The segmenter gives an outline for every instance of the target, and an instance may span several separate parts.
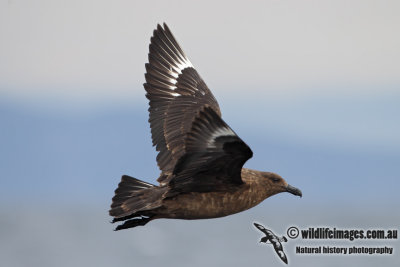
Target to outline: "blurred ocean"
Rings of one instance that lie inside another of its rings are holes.
[[[273,230],[276,235],[286,235],[286,229],[293,225],[304,228],[322,226],[363,229],[378,228],[390,229],[399,225],[400,217],[397,213],[377,209],[371,210],[367,207],[351,208],[345,206],[331,205],[322,207],[317,205],[303,205],[299,199],[292,198],[293,205],[282,204],[277,201],[267,201],[254,209],[240,214],[218,219],[193,221],[171,220],[156,220],[145,226],[125,231],[113,232],[106,213],[107,207],[98,205],[71,205],[67,206],[27,204],[22,206],[1,207],[0,249],[2,266],[139,266],[284,266],[270,245],[260,245],[258,242],[263,235],[251,225],[255,221]],[[400,262],[399,251],[399,241],[315,241],[305,242],[290,239],[283,246],[291,266],[398,266]],[[362,246],[393,246],[395,255],[297,255],[294,248],[299,245]]]
[[[362,229],[398,229],[400,221],[398,210],[400,201],[398,176],[400,157],[398,137],[399,125],[395,123],[399,109],[392,97],[363,99],[359,95],[356,99],[324,97],[313,99],[265,104],[262,100],[250,99],[254,104],[238,110],[239,101],[226,96],[222,102],[223,117],[240,136],[250,145],[254,152],[246,167],[273,171],[279,173],[291,184],[302,189],[304,197],[300,199],[289,194],[280,194],[267,200],[257,207],[240,214],[218,219],[198,221],[157,220],[136,229],[114,232],[107,213],[111,198],[122,174],[127,174],[154,183],[159,173],[155,161],[156,152],[152,147],[147,119],[147,100],[127,105],[67,112],[48,107],[23,105],[10,101],[0,103],[1,184],[0,189],[0,257],[2,266],[205,266],[261,266],[282,264],[271,247],[258,245],[261,233],[252,226],[253,221],[260,222],[279,235],[285,235],[287,228],[293,225],[305,228],[323,226]],[[372,241],[360,243],[367,246],[385,245],[394,247],[395,255],[319,256],[295,255],[295,246],[302,242],[290,240],[283,245],[291,264],[298,266],[378,265],[395,266],[399,264],[399,241]],[[370,122],[369,131],[362,137],[364,122]],[[342,245],[343,243],[329,241],[325,245]],[[388,129],[395,131],[388,135]],[[344,245],[352,245],[348,240]],[[362,134],[355,138],[355,133]]]

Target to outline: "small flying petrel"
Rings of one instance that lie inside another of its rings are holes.
[[[222,119],[218,103],[172,34],[165,22],[163,26],[158,25],[152,36],[148,56],[149,63],[146,64],[145,84],[146,96],[149,100],[149,121],[151,129],[153,144],[158,152],[157,161],[161,173],[158,179],[158,186],[124,175],[115,192],[109,213],[114,218],[112,222],[125,221],[114,230],[119,230],[144,225],[152,220],[162,218],[185,219],[201,219],[222,217],[243,211],[255,206],[267,198],[281,192],[289,192],[298,196],[302,196],[301,190],[289,185],[279,174],[242,168],[244,164],[254,153]]]
[[[285,236],[281,238],[280,238],[274,234],[271,230],[267,229],[263,226],[257,223],[254,223],[255,227],[264,233],[266,235],[259,241],[268,244],[272,244],[277,254],[280,258],[281,260],[287,264],[288,264],[288,261],[286,255],[283,250],[283,246],[282,246],[281,242],[287,242],[287,240]],[[267,242],[269,241],[270,243]]]

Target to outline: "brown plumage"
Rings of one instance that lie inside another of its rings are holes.
[[[267,198],[281,192],[288,192],[301,197],[301,191],[287,184],[285,180],[277,174],[242,168],[244,164],[253,154],[251,150],[222,119],[218,103],[179,45],[166,24],[159,25],[153,34],[149,48],[149,61],[146,65],[146,81],[144,85],[149,103],[150,122],[153,144],[159,152],[156,160],[162,172],[157,180],[161,185],[156,186],[125,175],[122,178],[115,193],[109,214],[114,217],[113,222],[124,221],[116,230],[124,229],[146,224],[151,220],[160,218],[191,219],[217,218],[240,212],[255,206]]]

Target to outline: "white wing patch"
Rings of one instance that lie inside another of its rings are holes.
[[[155,77],[158,83],[162,83],[164,88],[167,88],[171,91],[167,93],[176,98],[182,94],[175,92],[178,77],[181,75],[183,70],[187,68],[193,67],[192,63],[189,60],[173,36],[170,32],[165,23],[163,28],[159,25],[158,25],[151,40],[150,49],[150,54],[154,53],[155,57],[154,60],[158,62],[162,71],[157,71],[157,69],[153,70],[160,76],[164,76],[160,78]],[[152,47],[154,47],[154,52],[152,52]],[[166,72],[168,73],[168,75],[162,74]]]
[[[170,94],[175,97],[180,96],[180,94],[179,93],[171,92]],[[176,89],[176,87],[173,89],[172,90]]]
[[[219,128],[214,132],[213,132],[207,142],[209,148],[216,148],[215,143],[215,139],[222,136],[236,136],[236,135],[231,128],[227,127],[221,127],[223,128]]]
[[[175,84],[179,81],[177,79],[184,69],[193,67],[192,63],[186,58],[184,58],[184,60],[180,62],[175,61],[175,64],[178,66],[171,65],[170,68],[171,68],[170,73],[175,79],[169,79],[169,82],[173,84],[173,86],[168,86],[170,90],[171,89],[173,91],[177,88]],[[169,94],[175,97],[180,96],[181,94],[173,92],[172,92]]]
[[[174,64],[170,64],[170,74],[176,79],[172,79],[168,80],[175,85],[169,88],[174,91],[177,87],[176,88],[177,79],[184,69],[191,67],[193,67],[192,63],[190,61],[185,55],[179,54],[178,57],[178,61],[174,61]],[[178,93],[171,93],[171,95],[175,97],[180,96],[180,94]],[[164,50],[165,54],[169,54],[168,52]],[[174,47],[177,52],[179,50],[175,47]],[[173,46],[172,42],[171,45]],[[165,61],[168,62],[168,60]]]
[[[171,71],[171,75],[176,78],[174,79],[170,79],[170,82],[175,85],[169,88],[174,91],[177,87],[176,86],[178,76],[181,74],[184,69],[191,67],[193,67],[192,63],[186,58],[183,58],[185,59],[180,62],[175,61],[176,66],[171,65],[171,68],[173,68],[173,71]],[[171,95],[175,97],[180,96],[180,94],[178,93],[170,93]]]
[[[179,63],[177,61],[178,65],[177,63],[178,67],[178,71],[176,71],[180,74],[182,74],[182,71],[187,68],[192,67],[194,66],[192,64],[186,57],[183,62]]]

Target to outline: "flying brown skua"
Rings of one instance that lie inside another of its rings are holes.
[[[144,225],[152,220],[161,218],[178,219],[201,219],[222,217],[240,212],[253,207],[272,195],[283,192],[288,192],[301,197],[301,191],[290,185],[278,174],[243,168],[244,163],[253,155],[252,151],[221,117],[221,113],[218,103],[207,86],[189,60],[165,23],[163,27],[158,25],[152,36],[148,56],[149,63],[146,64],[145,84],[146,96],[149,100],[149,121],[151,129],[153,144],[158,152],[157,161],[161,173],[158,179],[158,186],[124,175],[115,192],[109,213],[113,217],[113,222],[125,221],[114,230],[119,230]]]

